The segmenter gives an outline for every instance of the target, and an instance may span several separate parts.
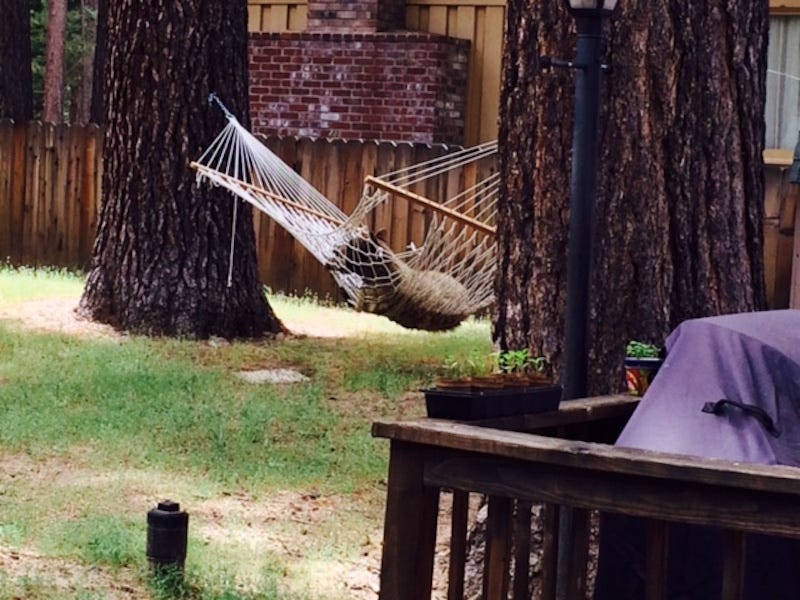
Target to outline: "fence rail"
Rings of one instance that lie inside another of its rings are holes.
[[[95,126],[57,126],[35,122],[16,124],[0,120],[0,261],[18,265],[42,265],[82,269],[88,266],[97,223],[101,189],[103,130]],[[447,151],[446,147],[357,141],[269,138],[266,145],[346,213],[351,214],[361,196],[364,178],[427,160]],[[795,239],[795,215],[800,186],[787,184],[784,165],[766,166],[765,231],[765,256],[768,297],[773,308],[789,307],[789,293],[794,281],[796,296],[800,297],[800,261],[793,260]],[[342,299],[331,277],[301,245],[267,217],[257,213],[254,222],[262,281],[274,290],[291,293],[311,292],[337,300]],[[377,209],[370,224],[374,231],[384,229],[394,249],[403,249],[411,242],[419,246],[430,212],[419,205],[400,198]],[[445,197],[485,176],[490,166],[479,168],[470,166],[430,181],[412,191],[429,198]]]

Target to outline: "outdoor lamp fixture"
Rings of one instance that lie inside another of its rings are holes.
[[[596,179],[597,139],[601,75],[608,67],[602,64],[603,21],[616,11],[618,0],[565,0],[576,22],[577,36],[576,59],[570,62],[547,59],[539,64],[568,67],[576,71],[569,233],[567,269],[567,302],[565,318],[565,354],[562,381],[565,400],[585,397],[587,393],[588,363],[588,347],[587,336],[589,317],[589,295],[592,258],[592,245]]]
[[[576,15],[588,16],[592,15],[602,17],[610,16],[615,11],[617,4],[617,0],[566,0],[571,11]]]

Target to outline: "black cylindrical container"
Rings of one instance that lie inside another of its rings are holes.
[[[183,569],[187,550],[188,526],[188,515],[185,511],[181,511],[179,503],[170,500],[166,500],[158,503],[157,507],[149,511],[147,515],[147,558],[152,568],[157,572],[161,569],[168,567]]]

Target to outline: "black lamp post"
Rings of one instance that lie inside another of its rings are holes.
[[[585,397],[587,393],[588,357],[587,333],[588,329],[593,227],[596,186],[596,168],[601,74],[605,67],[601,62],[603,20],[612,15],[617,6],[617,0],[566,0],[569,8],[576,21],[578,39],[574,62],[546,60],[545,64],[575,68],[576,72],[570,210],[567,273],[567,304],[565,318],[565,358],[562,376],[563,398],[567,400]],[[572,510],[559,510],[559,532],[556,587],[556,599],[562,600],[571,594],[568,589],[577,567],[573,562],[579,559],[569,551],[569,544],[574,526]]]
[[[569,235],[567,273],[567,300],[565,328],[565,361],[562,379],[565,399],[583,398],[587,393],[588,351],[587,335],[589,316],[589,293],[592,255],[593,220],[596,184],[597,137],[599,114],[599,100],[601,73],[605,67],[601,62],[603,20],[614,13],[618,0],[566,0],[576,21],[578,37],[575,61],[569,65],[577,70],[575,94]]]

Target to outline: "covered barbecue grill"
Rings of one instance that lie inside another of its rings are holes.
[[[688,320],[675,329],[666,341],[667,359],[617,441],[618,446],[753,463],[800,466],[800,310],[783,310]],[[721,599],[722,537],[719,531],[709,527],[671,526],[668,573],[670,599],[707,600]],[[640,520],[603,514],[601,530],[601,552],[595,600],[629,600],[645,598],[645,526]],[[747,599],[800,599],[800,541],[764,536],[748,536],[745,581]]]

